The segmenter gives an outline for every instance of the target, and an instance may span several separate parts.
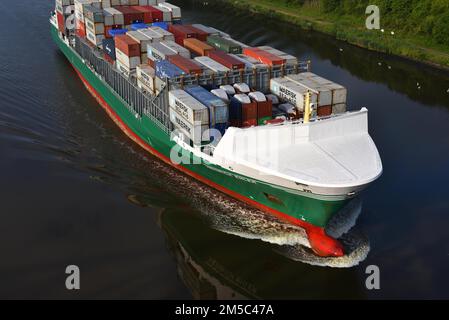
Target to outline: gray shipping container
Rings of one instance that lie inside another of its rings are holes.
[[[190,123],[182,116],[172,108],[170,108],[170,120],[174,126],[190,139],[195,145],[200,145],[203,140],[203,136],[205,136],[205,141],[209,141],[209,136],[205,134],[209,129],[209,125],[199,125],[201,124],[193,125]]]
[[[169,106],[173,109],[191,124],[195,124],[200,123],[201,125],[205,125],[209,126],[209,111],[207,107],[198,101],[183,90],[173,90],[169,92]]]

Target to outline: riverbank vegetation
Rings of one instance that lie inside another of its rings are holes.
[[[305,0],[221,0],[233,6],[277,18],[280,20],[293,23],[305,29],[323,32],[335,36],[338,40],[343,40],[355,45],[373,50],[402,56],[442,67],[449,68],[449,1],[445,0]],[[375,4],[380,8],[380,30],[368,30],[364,24],[368,16],[365,12],[368,5]]]

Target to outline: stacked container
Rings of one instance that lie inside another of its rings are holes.
[[[88,6],[84,6],[84,14],[86,33],[87,40],[96,46],[100,47],[105,36],[105,30],[103,10],[95,7],[91,5],[86,5]]]
[[[308,91],[306,88],[286,78],[276,78],[270,80],[270,88],[271,92],[277,96],[282,100],[289,103],[293,104],[296,108],[299,114],[304,112],[305,106],[305,96]],[[311,98],[310,102],[316,105],[317,101],[317,95],[311,91]]]
[[[210,51],[214,50],[214,48],[206,43],[195,38],[189,38],[183,40],[183,44],[185,48],[186,48],[196,55],[201,56],[207,56]]]
[[[272,112],[273,104],[271,100],[268,100],[264,94],[260,92],[251,92],[248,96],[250,97],[251,101],[256,103],[257,105],[257,123],[258,125],[262,125],[266,124],[267,121],[272,120]]]
[[[116,50],[117,66],[118,69],[123,72],[130,73],[141,63],[141,49],[139,43],[127,35],[122,35],[114,37]]]
[[[148,44],[147,49],[148,62],[151,66],[155,67],[156,62],[159,61],[163,60],[167,60],[169,56],[176,55],[178,54],[178,52],[166,46],[165,46],[160,42],[154,42],[150,44]]]
[[[147,57],[147,47],[149,43],[150,45],[152,41],[150,38],[143,34],[138,32],[139,31],[129,31],[131,32],[127,32],[127,34],[130,38],[139,43],[141,51],[140,58],[141,56],[141,63],[147,63],[148,58]]]
[[[229,117],[227,104],[223,101],[205,89],[199,86],[193,86],[189,87],[185,87],[185,91],[208,108],[209,112],[209,123],[210,127],[215,129],[219,131],[223,136],[228,126]]]
[[[218,36],[212,36],[214,35],[207,37],[207,42],[212,46],[227,53],[237,54],[241,54],[242,52],[242,46],[237,43],[231,39]]]
[[[262,50],[258,48],[253,48],[249,47],[247,48],[243,48],[243,53],[248,56],[256,59],[264,64],[271,66],[281,65],[285,64],[286,60],[273,54],[269,52]]]
[[[202,66],[197,63],[193,60],[183,57],[185,56],[178,55],[168,56],[168,61],[169,61],[178,67],[186,73],[188,74],[201,75],[203,72]]]
[[[216,73],[226,73],[230,71],[230,69],[206,56],[202,56],[200,57],[196,57],[194,58],[197,62]]]
[[[169,94],[170,118],[175,127],[181,131],[188,138],[192,141],[194,145],[200,145],[202,141],[209,141],[209,137],[206,135],[206,131],[209,130],[209,111],[207,107],[183,90],[171,90]]]
[[[338,113],[345,112],[346,108],[346,104],[347,90],[342,86],[309,72],[287,76],[288,79],[309,90],[317,94],[318,98],[318,108],[317,112],[318,116],[328,116],[334,113]]]
[[[237,94],[231,97],[229,111],[230,125],[236,127],[242,127],[244,128],[253,126],[257,126],[257,103],[251,101],[247,94]]]
[[[260,49],[270,53],[279,57],[285,60],[287,65],[298,65],[299,62],[297,58],[289,54],[274,48],[267,46],[262,46],[257,48]]]
[[[222,51],[218,50],[215,50],[208,52],[208,56],[212,59],[230,69],[231,70],[240,70],[245,68],[245,64],[241,61]]]

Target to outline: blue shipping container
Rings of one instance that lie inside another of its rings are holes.
[[[168,29],[169,27],[167,22],[155,22],[151,24],[153,25],[152,26],[160,27],[161,28],[168,31]]]
[[[156,76],[157,76],[162,79],[169,78],[175,78],[185,74],[185,72],[173,64],[166,60],[159,60],[161,61],[156,61]]]
[[[131,29],[132,31],[136,31],[140,29],[143,29],[148,28],[148,25],[144,23],[135,23],[131,25]]]
[[[108,31],[110,36],[114,37],[118,35],[122,35],[127,33],[129,31],[126,29],[112,29]]]
[[[227,124],[229,120],[228,107],[226,103],[202,87],[200,86],[192,86],[190,87],[186,87],[184,90],[196,99],[205,105],[209,108],[209,112],[210,120],[211,127],[216,128],[216,124]]]
[[[110,38],[105,38],[107,39],[103,39],[102,43],[103,49],[107,55],[113,59],[114,60],[116,60],[116,55],[115,44],[114,39]]]
[[[231,97],[229,109],[229,118],[232,120],[241,121],[242,119],[242,104],[239,100],[234,97]]]

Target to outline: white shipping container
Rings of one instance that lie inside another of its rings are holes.
[[[85,23],[86,31],[90,31],[92,33],[96,35],[104,35],[105,31],[105,28],[104,23],[95,23],[86,17],[85,19]]]
[[[177,52],[165,46],[158,42],[153,42],[153,43],[147,45],[147,51],[148,59],[157,60],[166,60],[168,56],[177,54]]]
[[[90,30],[86,30],[86,38],[92,43],[96,46],[99,47],[102,45],[102,42],[105,37],[104,35],[97,35],[91,31]]]
[[[332,107],[332,113],[335,114],[345,113],[347,110],[346,104],[344,103],[340,103],[342,104],[334,104]]]
[[[282,100],[291,103],[296,106],[299,111],[304,111],[305,103],[305,94],[309,91],[305,88],[285,78],[276,78],[270,80],[270,89],[272,93],[276,95]],[[311,92],[311,97],[310,102],[316,104],[317,102],[317,95]]]
[[[230,71],[230,69],[208,57],[204,56],[199,56],[201,57],[195,57],[194,59],[198,62],[214,72],[219,73],[225,73]]]
[[[318,95],[318,106],[327,106],[332,105],[332,91],[327,87],[316,82],[311,78],[304,77],[303,73],[297,74],[287,75],[286,78],[307,89],[313,92]]]
[[[186,120],[191,124],[209,125],[209,113],[208,108],[187,93],[183,90],[173,90],[169,92],[169,106],[173,109]]]
[[[193,143],[193,144],[197,145],[201,144],[203,139],[203,135],[209,130],[209,125],[200,125],[202,124],[193,125],[186,120],[172,108],[170,108],[170,120],[174,126],[189,138]],[[208,138],[205,138],[205,142],[209,140]]]
[[[171,4],[167,2],[163,2],[165,3],[159,3],[158,6],[166,9],[170,11],[173,19],[181,19],[181,8],[175,5]]]
[[[160,44],[176,52],[185,58],[190,59],[191,57],[190,51],[187,49],[181,46],[175,42],[173,41],[164,41],[166,40],[162,41],[161,40]]]
[[[159,6],[155,6],[155,8],[161,11],[162,11],[163,15],[163,21],[166,22],[171,22],[172,20],[172,15],[171,11],[165,8]]]
[[[147,53],[147,48],[148,44],[151,44],[152,40],[148,37],[143,34],[138,32],[139,31],[131,31],[127,32],[127,34],[128,36],[140,44],[141,52],[142,53]]]
[[[143,86],[144,84],[146,91],[153,93],[155,92],[155,70],[151,67],[143,64],[136,67],[136,73],[138,81],[138,85],[139,85],[139,81]]]
[[[172,33],[157,26],[151,26],[153,27],[149,27],[148,29],[153,31],[157,34],[161,36],[162,36],[163,40],[170,41],[175,41],[175,37]]]
[[[150,39],[151,39],[152,42],[159,42],[163,40],[163,36],[155,31],[151,29],[147,28],[143,29],[140,29],[136,31],[144,35]]]
[[[117,61],[119,61],[130,70],[135,69],[139,64],[140,66],[141,62],[140,56],[134,57],[130,57],[117,48],[116,49],[116,57]]]

